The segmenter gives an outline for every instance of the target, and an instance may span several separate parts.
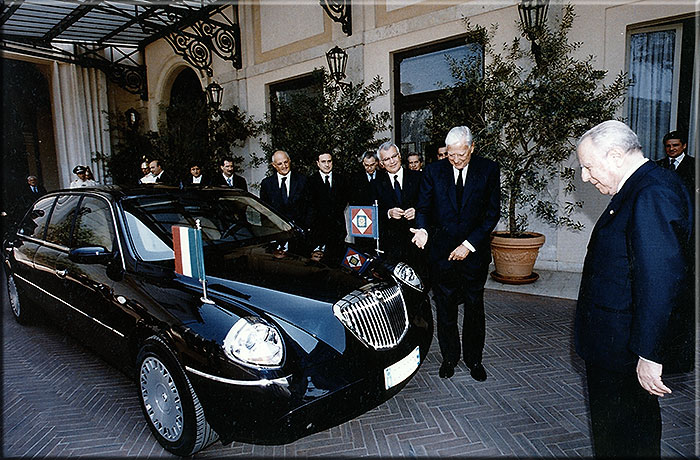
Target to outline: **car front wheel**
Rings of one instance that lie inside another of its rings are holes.
[[[21,296],[15,282],[15,280],[12,274],[7,275],[6,283],[8,298],[14,318],[21,324],[28,324],[30,320],[30,309],[27,308],[27,303],[25,298]]]
[[[152,432],[162,446],[169,451],[179,456],[189,456],[206,447],[218,439],[218,435],[214,432],[206,421],[202,407],[190,382],[168,346],[156,335],[146,340],[139,353],[137,359],[139,398],[145,417]]]

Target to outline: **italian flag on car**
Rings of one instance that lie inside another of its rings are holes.
[[[201,229],[179,226],[172,226],[173,243],[173,247],[175,255],[175,271],[179,274],[197,279],[201,281],[205,280],[202,237]]]

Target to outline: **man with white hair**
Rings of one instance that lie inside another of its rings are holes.
[[[411,228],[414,243],[422,250],[428,244],[429,252],[430,278],[433,284],[433,295],[436,306],[438,339],[443,360],[438,374],[443,378],[450,378],[460,358],[460,339],[457,325],[459,304],[464,303],[464,313],[461,345],[464,361],[476,381],[485,381],[487,376],[482,360],[485,335],[485,320],[483,294],[491,258],[490,236],[500,217],[500,178],[498,165],[493,161],[473,155],[474,144],[470,130],[465,125],[450,129],[445,140],[448,161],[437,161],[425,166],[416,209],[416,228]]]
[[[575,345],[577,353],[585,360],[594,452],[597,457],[660,457],[661,421],[658,397],[672,392],[662,381],[662,373],[688,371],[692,366],[694,343],[692,262],[689,257],[693,243],[693,209],[690,195],[677,175],[644,158],[637,135],[623,122],[609,120],[594,127],[579,139],[577,151],[583,181],[592,183],[602,194],[611,195],[612,199],[593,229],[585,258],[575,318]]]

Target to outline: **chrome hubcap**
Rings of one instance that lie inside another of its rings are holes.
[[[155,357],[150,356],[142,362],[140,372],[140,390],[146,411],[154,427],[166,440],[173,442],[178,440],[182,436],[184,415],[180,396],[172,376],[164,364]]]
[[[13,313],[16,317],[20,317],[20,304],[19,297],[13,276],[8,276],[7,283],[8,295],[10,303]]]

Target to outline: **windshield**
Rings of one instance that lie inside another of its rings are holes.
[[[243,195],[196,196],[174,195],[141,196],[122,200],[130,239],[136,252],[141,259],[149,261],[173,259],[171,226],[175,225],[195,227],[198,219],[201,226],[204,249],[222,244],[237,244],[254,243],[287,237],[294,227],[252,197]]]

